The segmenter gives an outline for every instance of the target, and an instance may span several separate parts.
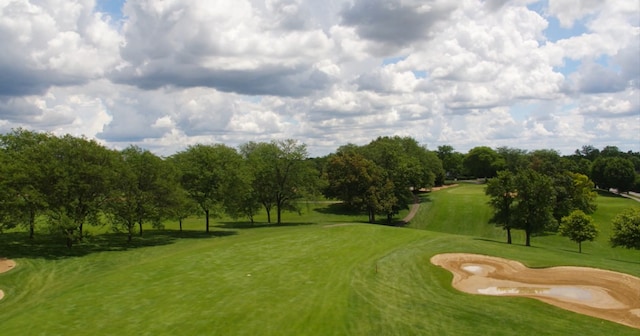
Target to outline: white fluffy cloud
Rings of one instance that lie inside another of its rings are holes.
[[[409,135],[431,148],[448,143],[461,152],[478,145],[557,149],[569,153],[587,143],[599,147],[612,144],[626,150],[640,151],[640,28],[637,20],[640,4],[634,1],[501,0],[427,1],[401,0],[330,0],[321,2],[308,0],[153,0],[125,1],[121,14],[98,13],[100,0],[0,0],[0,35],[4,48],[0,56],[0,132],[19,127],[94,137],[108,145],[120,148],[133,142],[166,156],[191,144],[223,142],[231,145],[291,137],[307,143],[313,155],[323,155],[346,143],[363,144],[380,135]]]

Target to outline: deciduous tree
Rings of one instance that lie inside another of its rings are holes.
[[[326,193],[328,197],[334,197],[344,201],[346,205],[359,210],[364,210],[368,213],[369,223],[375,222],[375,213],[387,213],[393,205],[393,186],[387,178],[383,170],[373,162],[367,159],[363,155],[353,152],[340,152],[330,157],[327,167],[327,175],[329,182]]]
[[[635,176],[636,174],[633,162],[628,159],[620,157],[608,157],[602,156],[593,163],[591,173],[591,177],[598,187],[604,189],[614,188],[618,190],[618,192],[625,192],[631,190],[635,181]]]
[[[488,181],[485,193],[491,197],[489,203],[492,207],[494,212],[490,222],[502,227],[507,233],[507,243],[512,244],[511,230],[513,227],[513,204],[518,194],[515,185],[515,177],[512,172],[505,170],[497,172],[497,176]]]
[[[503,168],[505,163],[503,159],[492,149],[490,147],[480,146],[471,149],[465,156],[463,163],[464,168],[472,175],[478,178],[490,178],[495,176],[497,172]]]
[[[553,207],[555,203],[554,189],[550,178],[531,169],[526,169],[517,174],[515,178],[515,187],[517,194],[516,201],[513,208],[514,221],[513,226],[525,231],[526,246],[530,246],[530,242],[532,234],[543,231],[548,225],[554,221],[553,214]]]
[[[597,236],[599,232],[591,217],[590,217],[580,210],[575,210],[568,215],[562,218],[559,228],[559,233],[563,236],[567,237],[573,241],[578,243],[579,247],[579,251],[581,254],[581,243],[585,241],[593,241]]]
[[[630,208],[615,216],[612,222],[612,229],[613,231],[609,241],[613,247],[620,246],[631,249],[640,249],[640,208]]]
[[[180,171],[180,180],[182,186],[203,211],[205,215],[205,232],[210,232],[210,215],[219,215],[238,198],[233,195],[239,190],[245,190],[249,188],[244,171],[244,163],[241,157],[235,149],[221,144],[211,145],[204,145],[198,144],[174,155],[172,159]]]
[[[596,209],[596,201],[597,194],[594,190],[595,184],[585,175],[568,171],[563,171],[552,176],[556,200],[554,207],[554,217],[559,224],[562,218],[567,216],[574,210],[580,210],[588,214],[593,213]]]
[[[0,179],[0,188],[2,188],[0,210],[3,214],[4,220],[8,226],[21,225],[28,227],[30,238],[34,238],[36,221],[37,217],[45,212],[48,206],[46,198],[46,194],[50,183],[45,167],[49,162],[45,144],[55,139],[51,134],[32,132],[21,128],[0,136],[0,150],[2,157]]]
[[[496,148],[496,153],[501,157],[504,162],[504,169],[508,170],[514,173],[522,169],[527,168],[530,162],[528,152],[522,149],[514,148],[504,146]]]
[[[609,187],[617,189],[618,193],[626,192],[632,189],[635,181],[635,170],[633,164],[630,160],[618,157],[609,158],[605,167],[604,172],[606,183]]]
[[[94,141],[69,135],[65,135],[47,143],[47,164],[46,169],[49,182],[46,194],[46,199],[49,206],[49,221],[61,231],[67,240],[67,246],[70,247],[75,240],[83,238],[83,228],[86,223],[95,225],[100,224],[100,215],[117,179],[116,163],[118,159],[118,153],[108,149]]]
[[[159,157],[147,150],[135,146],[131,146],[120,152],[121,161],[118,167],[118,178],[114,185],[114,189],[106,205],[107,211],[110,215],[113,224],[115,228],[123,227],[128,235],[128,240],[131,241],[136,224],[141,237],[143,232],[143,223],[147,222],[156,227],[160,227],[163,219],[170,218],[171,208],[175,202],[176,194],[179,190],[176,175],[172,174],[169,166]]]
[[[456,179],[462,174],[463,168],[463,164],[464,154],[457,152],[455,152],[453,147],[448,145],[438,146],[437,154],[438,158],[442,161],[442,165],[445,172],[447,178],[452,179]]]

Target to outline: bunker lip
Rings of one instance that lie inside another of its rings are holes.
[[[564,266],[539,269],[532,269],[516,261],[495,257],[473,254],[453,253],[435,255],[431,259],[432,264],[443,267],[453,273],[452,287],[464,292],[477,295],[518,296],[533,298],[570,311],[603,319],[640,329],[640,278],[622,273],[593,268]]]
[[[3,273],[8,271],[14,268],[16,264],[15,261],[9,259],[1,258],[0,259],[0,273]],[[0,301],[4,297],[4,293],[0,288]]]

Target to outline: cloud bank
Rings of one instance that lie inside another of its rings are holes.
[[[347,143],[363,144],[380,135],[411,136],[433,149],[446,143],[463,152],[478,145],[516,147],[526,149],[553,148],[568,153],[585,144],[618,146],[623,150],[640,151],[640,29],[638,22],[640,3],[622,0],[593,1],[469,0],[454,2],[442,0],[330,0],[326,1],[280,0],[163,1],[157,0],[123,1],[119,8],[106,11],[106,0],[11,0],[0,2],[0,37],[5,49],[0,55],[0,132],[19,127],[91,137],[117,149],[133,143],[167,156],[194,143],[225,143],[233,146],[249,141],[294,138],[307,143],[313,155],[324,155]]]

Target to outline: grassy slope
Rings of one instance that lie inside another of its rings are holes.
[[[613,269],[640,276],[640,252],[608,248],[604,234],[599,241],[583,246],[585,253],[578,254],[573,243],[564,238],[552,236],[535,237],[531,249],[518,244],[509,247],[503,243],[502,231],[486,224],[489,209],[483,209],[482,186],[464,186],[432,193],[412,225],[433,231],[366,225],[343,226],[327,228],[320,225],[240,229],[229,223],[223,224],[233,235],[222,237],[179,239],[157,246],[109,252],[96,252],[76,257],[44,259],[21,258],[17,269],[0,276],[0,286],[7,295],[0,303],[0,332],[7,335],[40,334],[130,334],[337,335],[341,334],[374,335],[446,334],[473,335],[484,333],[493,335],[532,334],[635,335],[637,330],[562,310],[531,299],[475,296],[462,293],[450,288],[451,273],[428,263],[431,256],[443,252],[474,252],[517,259],[531,266],[584,265]],[[621,208],[636,205],[625,199],[601,197],[596,220],[603,223]],[[347,221],[349,216],[341,216],[330,222]],[[185,224],[201,229],[199,221]],[[297,224],[313,222],[303,216]]]

